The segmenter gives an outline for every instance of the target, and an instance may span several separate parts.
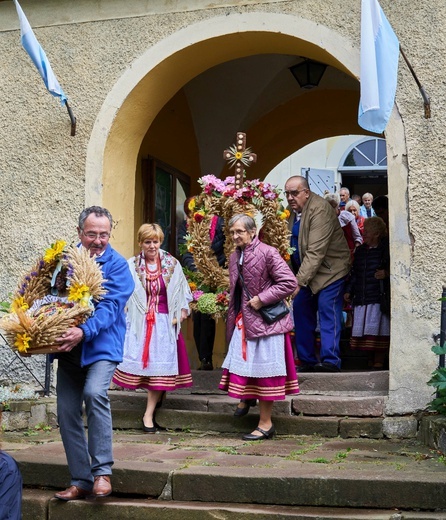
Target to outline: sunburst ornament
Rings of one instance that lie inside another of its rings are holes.
[[[257,161],[257,154],[251,152],[251,148],[246,148],[246,134],[242,132],[237,132],[236,143],[224,151],[223,156],[228,163],[230,168],[235,167],[235,188],[240,190],[243,186],[244,167],[248,167]]]

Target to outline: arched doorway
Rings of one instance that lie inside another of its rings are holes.
[[[147,140],[158,149],[158,158],[190,176],[192,182],[202,174],[218,172],[201,171],[203,154],[209,143],[219,155],[232,141],[237,130],[248,132],[248,143],[256,152],[260,159],[251,175],[262,178],[277,163],[296,149],[318,138],[345,133],[358,133],[356,114],[359,96],[358,71],[358,51],[332,30],[304,19],[278,14],[266,18],[260,12],[242,15],[214,18],[179,31],[148,50],[123,76],[108,95],[97,120],[90,140],[87,157],[86,188],[87,203],[100,201],[112,209],[117,221],[114,237],[116,246],[126,254],[132,254],[134,232],[141,220],[141,148]],[[193,110],[189,88],[193,81],[199,82],[201,74],[220,73],[220,83],[224,80],[218,68],[230,62],[250,58],[259,62],[274,55],[288,60],[287,65],[304,56],[330,65],[325,74],[331,87],[302,91],[289,73],[295,89],[294,94],[276,104],[270,88],[273,78],[262,84],[260,94],[252,84],[248,93],[232,92],[232,99],[244,98],[228,118],[228,108],[231,104],[221,104],[220,113],[231,122],[213,120],[210,127],[203,126],[199,134],[194,131],[198,113]],[[160,118],[160,113],[169,106],[171,114],[181,114],[176,135],[183,139],[173,139],[174,126],[166,124],[174,118]],[[162,132],[149,132],[156,127]]]
[[[359,48],[333,30],[303,18],[280,14],[268,14],[254,12],[213,18],[182,29],[148,49],[122,76],[108,95],[97,118],[88,146],[86,166],[86,204],[101,203],[110,208],[117,222],[113,238],[114,244],[126,256],[133,254],[135,230],[141,219],[141,176],[139,168],[142,142],[164,107],[184,95],[183,88],[193,79],[223,63],[251,56],[273,54],[310,58],[329,65],[333,72],[339,71],[355,84],[355,89],[341,80],[330,90],[314,89],[301,94],[274,108],[263,105],[253,112],[247,111],[240,114],[230,131],[225,129],[222,149],[231,143],[237,130],[247,131],[249,143],[261,158],[253,175],[262,177],[285,157],[306,144],[321,138],[335,135],[364,133],[357,125],[357,113],[359,97]],[[405,280],[405,267],[410,265],[411,246],[407,222],[407,157],[403,124],[395,107],[386,131],[389,182],[391,251],[396,253],[392,273],[392,290],[395,301],[403,302],[411,299]],[[177,158],[183,153],[182,160],[196,177],[202,174],[196,152],[202,153],[202,143],[194,134],[190,117],[183,136],[192,141],[193,146],[184,146],[175,152],[175,147],[171,147],[171,156]],[[392,310],[392,338],[403,337],[406,310],[403,304]],[[397,390],[405,387],[404,374],[396,373],[390,382]],[[392,357],[403,355],[402,346],[392,339]],[[215,122],[212,135],[220,134],[220,126]],[[400,396],[395,391],[395,406]],[[179,171],[190,173],[180,166]]]

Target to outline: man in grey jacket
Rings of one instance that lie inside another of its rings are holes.
[[[350,269],[350,253],[345,237],[335,213],[328,201],[310,191],[307,180],[300,176],[293,176],[285,183],[285,194],[291,212],[289,226],[292,234],[291,245],[296,248],[291,260],[298,283],[293,306],[295,329],[295,337],[297,353],[301,364],[298,369],[301,372],[339,372],[341,365],[339,345],[341,330],[344,280]],[[315,347],[315,336],[318,315],[321,341],[320,361],[316,358]]]

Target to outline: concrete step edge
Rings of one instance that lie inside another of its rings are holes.
[[[97,503],[90,501],[80,501],[76,503],[67,503],[63,504],[53,498],[53,492],[35,489],[23,489],[23,520],[47,520],[47,511],[51,520],[77,520],[81,517],[91,517],[94,511],[94,518],[98,520],[113,518],[117,518],[116,510],[122,510],[122,517],[129,518],[136,520],[175,520],[179,517],[183,520],[195,520],[199,514],[200,519],[209,520],[222,517],[237,520],[250,520],[259,516],[260,519],[281,520],[285,518],[304,520],[388,520],[403,512],[393,509],[368,509],[296,506],[265,506],[250,504],[243,504],[172,501],[137,499],[110,497],[101,501],[101,511],[98,511]],[[446,520],[446,513],[410,511],[405,510],[403,514],[405,520]]]
[[[377,505],[383,508],[400,508],[428,510],[433,509],[446,509],[446,497],[444,493],[444,483],[437,474],[424,475],[421,484],[418,475],[407,474],[397,477],[394,472],[387,474],[377,471],[344,472],[340,470],[331,473],[319,464],[296,464],[296,472],[291,474],[286,470],[268,470],[268,476],[258,468],[246,468],[242,473],[237,466],[227,469],[214,466],[204,467],[199,466],[185,467],[173,466],[144,470],[141,463],[122,462],[115,465],[112,481],[114,492],[121,496],[134,495],[178,501],[241,504],[294,506],[359,507],[372,508]],[[43,469],[40,462],[22,462],[20,464],[25,486],[62,488],[66,485],[62,475],[67,472],[64,466],[46,464]]]

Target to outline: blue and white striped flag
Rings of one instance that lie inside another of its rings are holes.
[[[397,84],[399,49],[399,42],[391,26],[385,16],[377,0],[362,0],[361,19],[360,82],[360,100],[358,114],[358,124],[363,128],[371,132],[380,133],[384,132],[391,114],[394,103]]]
[[[31,58],[42,78],[48,91],[55,97],[59,97],[62,105],[66,104],[67,98],[64,92],[60,86],[57,79],[54,74],[50,64],[44,51],[37,40],[33,31],[22,9],[17,0],[14,0],[20,23],[21,37],[21,41],[22,45]]]

